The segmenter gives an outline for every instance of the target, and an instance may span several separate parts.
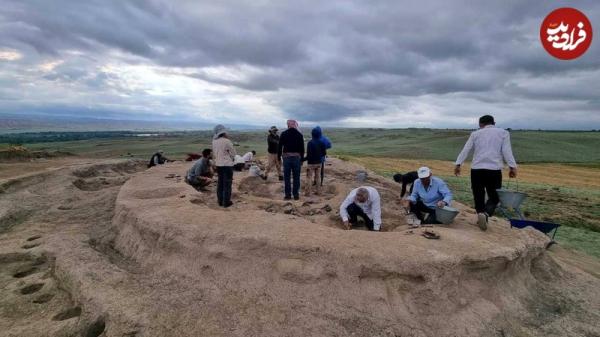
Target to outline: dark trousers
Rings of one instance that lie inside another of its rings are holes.
[[[496,190],[502,187],[502,174],[501,170],[473,169],[471,171],[471,184],[475,206],[476,211],[480,213],[486,212],[490,217],[493,215],[497,205],[499,202],[499,198]],[[487,203],[485,199],[487,193]]]
[[[200,175],[202,176],[196,176],[191,178],[191,180],[186,177],[185,181],[197,190],[205,190],[204,188],[210,184],[212,176],[204,175]]]
[[[430,224],[434,224],[439,223],[436,218],[435,209],[431,208],[430,208],[426,205],[420,200],[418,200],[417,203],[410,203],[410,212],[415,214],[417,218],[423,222],[424,223]],[[429,215],[426,222],[424,220],[424,213]]]
[[[349,222],[354,225],[356,225],[358,221],[358,217],[361,217],[364,221],[368,230],[373,231],[374,224],[373,220],[369,218],[359,206],[354,203],[352,203],[345,209],[348,213],[349,217]]]
[[[233,173],[233,167],[229,166],[218,166],[217,169],[218,178],[217,189],[217,194],[218,202],[220,206],[225,206],[229,204],[231,200],[232,187]]]
[[[284,183],[284,187],[285,197],[290,198],[293,192],[293,197],[299,197],[300,184],[301,166],[301,161],[300,157],[294,156],[289,157],[283,157]],[[293,189],[292,186],[292,176],[293,178]]]

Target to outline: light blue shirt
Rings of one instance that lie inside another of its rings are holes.
[[[416,203],[419,199],[427,206],[431,208],[437,208],[437,201],[443,200],[448,205],[450,205],[452,198],[452,194],[447,185],[442,179],[432,176],[431,181],[427,189],[424,187],[420,179],[415,180],[412,193],[409,199],[411,202]]]

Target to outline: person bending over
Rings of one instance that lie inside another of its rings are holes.
[[[418,179],[418,176],[417,171],[413,171],[402,174],[398,173],[393,176],[394,181],[400,184],[402,184],[402,187],[400,197],[403,198],[406,193],[407,187],[409,185],[410,185],[409,194],[411,194],[413,190],[414,182],[414,181]]]
[[[379,231],[382,225],[381,214],[381,201],[379,193],[375,188],[368,186],[362,186],[351,191],[343,202],[340,207],[340,215],[346,229],[351,229],[351,225],[356,225],[358,222],[358,217],[361,217],[370,231]]]

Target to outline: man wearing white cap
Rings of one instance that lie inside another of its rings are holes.
[[[439,223],[436,218],[435,211],[436,207],[440,207],[449,206],[452,200],[452,194],[447,185],[442,179],[432,176],[431,170],[427,167],[420,167],[417,172],[419,179],[414,182],[413,190],[408,200],[403,200],[404,206],[409,206],[411,211],[417,218],[425,223]],[[424,213],[429,215],[424,221]]]

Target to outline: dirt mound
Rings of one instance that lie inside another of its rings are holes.
[[[34,159],[43,159],[63,157],[70,156],[74,156],[74,154],[68,152],[58,151],[32,151],[22,146],[14,146],[7,149],[0,150],[0,160],[5,162],[9,162],[28,161]]]
[[[108,177],[121,176],[130,174],[135,173],[139,171],[144,167],[146,163],[142,161],[137,161],[132,160],[128,161],[116,163],[92,165],[79,168],[73,171],[72,174],[77,177],[82,178],[92,178],[100,176],[104,177]]]
[[[594,336],[600,333],[594,323],[600,319],[600,281],[596,275],[566,262],[577,258],[557,259],[543,248],[549,239],[534,230],[514,230],[504,221],[494,218],[485,234],[476,227],[470,208],[456,204],[462,213],[453,225],[433,228],[442,238],[433,241],[420,236],[420,229],[408,234],[403,212],[397,204],[398,185],[371,173],[364,184],[378,187],[384,202],[384,232],[377,233],[361,230],[341,231],[338,207],[349,190],[362,184],[355,179],[359,167],[336,160],[327,168],[324,195],[284,202],[281,182],[274,177],[265,182],[237,172],[234,177],[234,206],[224,209],[217,206],[213,186],[206,192],[197,192],[181,180],[190,164],[168,164],[140,172],[135,164],[112,161],[71,167],[44,174],[43,179],[28,177],[9,183],[8,193],[0,194],[0,209],[13,210],[2,214],[8,227],[0,236],[0,330],[10,336],[282,336]],[[27,212],[25,217],[13,215],[18,211]],[[126,181],[119,190],[116,183]]]
[[[194,316],[196,324],[217,327],[206,334],[228,335],[224,331],[241,328],[246,334],[278,335],[277,331],[289,331],[291,335],[442,336],[518,335],[525,332],[531,335],[546,335],[541,323],[552,317],[560,320],[590,312],[564,297],[561,304],[552,304],[549,296],[554,283],[568,275],[545,254],[546,237],[532,230],[513,230],[504,220],[492,219],[489,232],[482,232],[476,227],[471,210],[462,204],[454,205],[462,211],[453,225],[436,227],[441,240],[429,240],[419,235],[420,229],[408,234],[403,210],[399,207],[398,186],[370,172],[366,182],[356,181],[356,171],[363,168],[334,160],[328,168],[324,194],[291,202],[282,200],[282,183],[273,178],[267,181],[238,172],[234,177],[235,205],[225,210],[217,206],[214,194],[197,192],[161,177],[178,166],[172,166],[131,180],[120,190],[113,224],[118,230],[114,248],[125,256],[158,273],[168,273],[189,279],[198,286],[204,303],[212,309],[209,313]],[[340,230],[339,205],[349,191],[360,185],[374,185],[380,192],[383,202],[384,233]],[[155,181],[156,191],[180,185],[188,191],[160,198],[160,203],[150,199],[140,202],[135,196],[149,178]],[[552,324],[552,329],[596,331],[579,318],[567,328]],[[147,329],[154,335],[167,332],[154,324]],[[236,312],[234,322],[219,317]],[[219,284],[218,293],[211,290],[212,282]],[[177,334],[191,335],[183,330],[176,330]]]

